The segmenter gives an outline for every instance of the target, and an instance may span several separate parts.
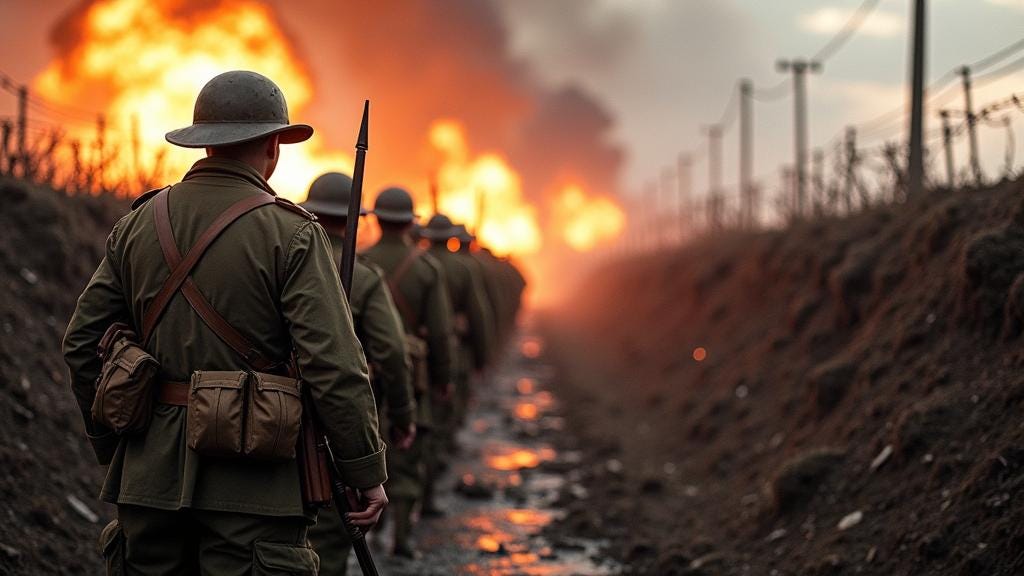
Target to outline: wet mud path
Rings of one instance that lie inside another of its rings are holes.
[[[562,536],[545,537],[544,528],[563,514],[557,507],[558,494],[569,485],[573,489],[583,489],[571,484],[580,453],[556,450],[554,440],[564,432],[564,420],[559,416],[557,400],[548,389],[555,371],[539,359],[543,343],[529,328],[519,333],[504,360],[477,393],[473,410],[459,437],[460,451],[438,484],[438,504],[447,512],[443,518],[423,519],[414,534],[422,556],[415,560],[396,559],[386,555],[381,537],[373,542],[381,574],[394,576],[463,574],[468,575],[587,575],[614,574],[616,570],[598,557],[599,542]],[[359,574],[357,565],[351,564],[349,574]]]

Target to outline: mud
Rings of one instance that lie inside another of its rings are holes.
[[[439,519],[424,519],[417,528],[416,537],[422,556],[414,561],[390,558],[384,547],[386,534],[373,539],[382,574],[397,576],[429,575],[548,576],[619,574],[619,566],[601,558],[601,540],[573,536],[565,532],[551,530],[552,522],[566,518],[559,496],[566,490],[582,491],[573,472],[582,455],[571,447],[558,401],[550,389],[555,370],[541,359],[544,343],[529,326],[518,337],[513,349],[476,394],[475,406],[465,429],[459,435],[460,451],[441,480],[438,502],[447,515]],[[358,574],[358,567],[352,562],[349,574]]]

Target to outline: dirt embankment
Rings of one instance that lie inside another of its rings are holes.
[[[1024,352],[1024,180],[981,190],[935,193],[902,206],[880,209],[846,219],[803,223],[787,231],[728,236],[675,252],[652,254],[599,271],[580,291],[571,308],[548,318],[549,352],[562,368],[561,389],[573,428],[584,439],[583,500],[566,493],[572,511],[560,529],[611,537],[611,552],[639,574],[907,574],[1007,575],[1024,573]],[[696,348],[706,349],[706,359],[697,362]]]
[[[108,199],[72,198],[47,190],[0,178],[0,281],[4,293],[0,301],[0,502],[4,513],[0,528],[0,574],[96,574],[101,572],[96,540],[109,511],[101,508],[96,499],[102,473],[85,438],[78,409],[70,392],[59,345],[77,297],[101,257],[103,246],[111,225],[128,206]]]

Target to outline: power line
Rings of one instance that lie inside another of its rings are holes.
[[[999,62],[1009,56],[1014,54],[1019,51],[1024,50],[1024,39],[1021,39],[1000,50],[995,53],[976,62],[970,66],[975,71],[982,71],[990,66]]]
[[[1024,69],[1024,57],[1022,57],[1000,68],[974,78],[974,85],[977,86],[989,84]]]
[[[821,63],[829,59],[841,49],[856,33],[866,19],[873,11],[877,6],[880,0],[865,0],[855,12],[851,16],[841,30],[813,56],[812,61]]]

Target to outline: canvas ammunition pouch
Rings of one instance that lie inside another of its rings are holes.
[[[91,409],[93,421],[120,434],[134,434],[145,430],[148,426],[152,411],[154,396],[154,382],[160,364],[139,345],[135,333],[124,323],[115,323],[109,327],[99,343],[98,354],[102,361],[102,369],[96,384],[96,391]]]
[[[412,369],[413,388],[419,394],[426,393],[429,387],[428,354],[428,346],[425,340],[413,334],[405,333],[405,339],[407,352],[411,361]]]
[[[187,442],[189,447],[202,455],[224,457],[244,457],[256,460],[277,461],[294,459],[299,434],[302,411],[300,382],[293,378],[257,372],[237,371],[195,371],[189,385],[187,425]]]

